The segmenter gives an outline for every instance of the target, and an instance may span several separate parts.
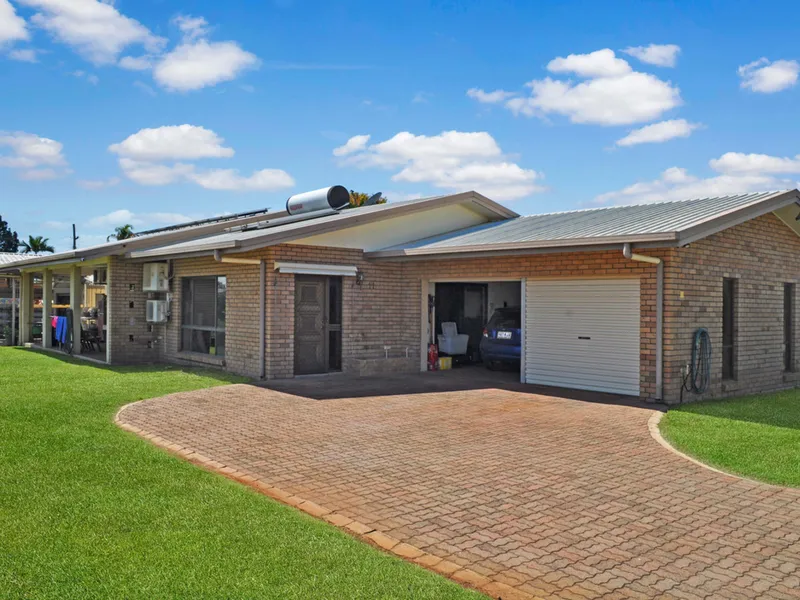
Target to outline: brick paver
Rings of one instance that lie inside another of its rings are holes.
[[[509,383],[495,384],[455,372],[378,380],[308,379],[275,385],[271,390],[245,384],[178,394],[130,405],[119,414],[119,423],[157,436],[159,444],[217,470],[226,469],[244,482],[254,482],[266,493],[361,535],[373,543],[496,596],[574,598],[800,598],[800,491],[765,485],[709,471],[667,451],[649,436],[647,424],[653,409],[628,403],[593,402],[537,393],[535,388]]]

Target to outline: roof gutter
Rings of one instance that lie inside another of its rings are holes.
[[[630,243],[623,244],[623,256],[627,259],[656,265],[657,292],[656,299],[656,400],[663,401],[663,313],[664,281],[664,264],[661,258],[634,253]]]
[[[224,256],[220,250],[214,250],[214,257],[217,262],[235,264],[255,265],[259,266],[259,341],[259,376],[262,380],[266,377],[265,361],[266,347],[265,349],[266,325],[266,265],[264,259],[249,259]]]

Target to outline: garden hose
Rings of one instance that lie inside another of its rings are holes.
[[[681,403],[683,400],[683,390],[690,391],[696,394],[701,394],[707,391],[710,381],[712,353],[712,349],[710,337],[706,328],[700,328],[695,331],[693,339],[691,361],[689,368],[684,378],[681,393]]]

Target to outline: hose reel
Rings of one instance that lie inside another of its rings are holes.
[[[683,400],[683,390],[690,391],[696,394],[701,394],[707,391],[710,383],[712,355],[712,348],[710,336],[707,329],[703,328],[698,328],[694,333],[692,346],[691,361],[684,376],[681,392],[681,403]]]

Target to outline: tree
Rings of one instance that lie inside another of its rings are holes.
[[[37,254],[48,253],[54,253],[54,247],[48,244],[49,239],[41,236],[29,236],[28,241],[21,242],[22,249],[23,253],[33,253]]]
[[[133,226],[129,224],[124,225],[115,228],[115,233],[108,236],[106,241],[109,241],[113,238],[117,240],[122,240],[129,239],[135,237],[135,233],[133,231]]]
[[[18,234],[10,229],[7,222],[0,215],[0,252],[5,252],[14,253],[18,252],[20,243],[19,242]]]
[[[351,190],[350,195],[349,208],[354,208],[362,206],[372,195]],[[387,199],[381,195],[376,204],[382,204],[387,203]]]

